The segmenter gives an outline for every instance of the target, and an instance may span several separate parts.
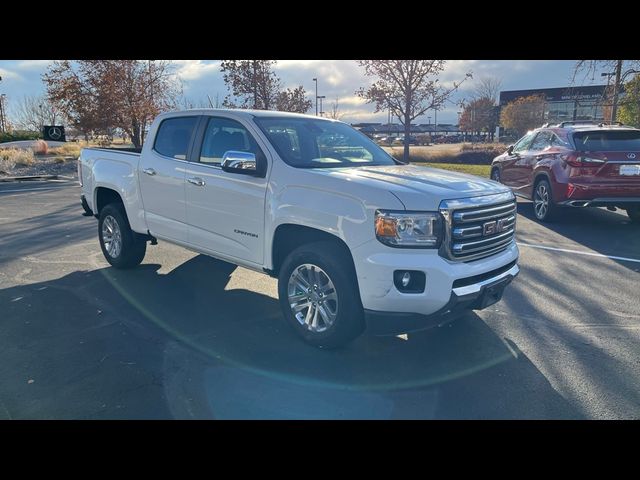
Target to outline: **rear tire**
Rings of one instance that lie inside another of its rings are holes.
[[[127,269],[135,267],[141,263],[146,253],[146,238],[138,233],[132,231],[122,204],[117,203],[113,203],[106,206],[100,211],[98,227],[98,234],[101,248],[106,260],[114,267],[120,269]]]
[[[281,307],[286,321],[305,342],[320,348],[336,348],[344,346],[360,335],[364,330],[364,315],[359,293],[357,279],[352,260],[344,250],[331,241],[320,241],[298,247],[287,256],[280,269],[278,281],[278,290]]]
[[[632,222],[640,224],[640,207],[636,206],[637,207],[630,207],[626,209],[627,214]]]
[[[553,196],[550,184],[547,179],[541,179],[534,185],[533,200],[534,214],[537,219],[542,222],[552,222],[556,217],[557,211],[559,207],[557,207],[553,200]]]

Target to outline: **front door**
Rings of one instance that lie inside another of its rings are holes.
[[[527,152],[535,135],[535,132],[530,132],[520,139],[513,147],[512,151],[502,163],[501,180],[504,184],[511,187],[516,191],[519,185],[520,171],[526,159]]]
[[[514,187],[525,195],[530,196],[532,192],[533,174],[537,162],[543,158],[546,150],[550,147],[552,133],[548,131],[541,131],[537,133],[528,150],[522,153],[520,162],[516,171],[516,177],[514,180]]]
[[[254,153],[261,161],[266,161],[263,151],[248,127],[237,121],[229,118],[211,116],[207,118],[200,148],[194,151],[193,161],[187,166],[186,177],[186,191],[188,234],[188,242],[202,250],[258,264],[263,264],[264,246],[263,237],[267,178],[227,172],[220,167],[224,153],[228,151],[241,151]]]
[[[187,240],[185,197],[185,171],[187,155],[199,118],[198,116],[188,116],[170,118],[163,121],[158,128],[153,147],[145,150],[140,159],[138,176],[147,225],[152,235],[183,242]]]

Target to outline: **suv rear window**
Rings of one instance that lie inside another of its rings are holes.
[[[630,130],[626,131],[596,131],[576,132],[573,137],[577,150],[582,151],[640,151],[640,130]]]

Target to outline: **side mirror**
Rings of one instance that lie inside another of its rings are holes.
[[[510,145],[507,150],[507,154],[511,155],[513,153],[514,145]]]
[[[249,152],[235,151],[231,150],[224,153],[221,164],[222,170],[231,173],[249,175],[257,175],[257,168],[256,157],[253,153]]]

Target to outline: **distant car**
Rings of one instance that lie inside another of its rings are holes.
[[[640,223],[640,129],[619,125],[608,125],[593,123],[563,122],[557,125],[539,128],[529,132],[503,154],[495,158],[492,163],[491,178],[512,188],[515,194],[533,200],[535,217],[541,221],[552,220],[559,207],[605,207],[625,209],[632,222]]]

